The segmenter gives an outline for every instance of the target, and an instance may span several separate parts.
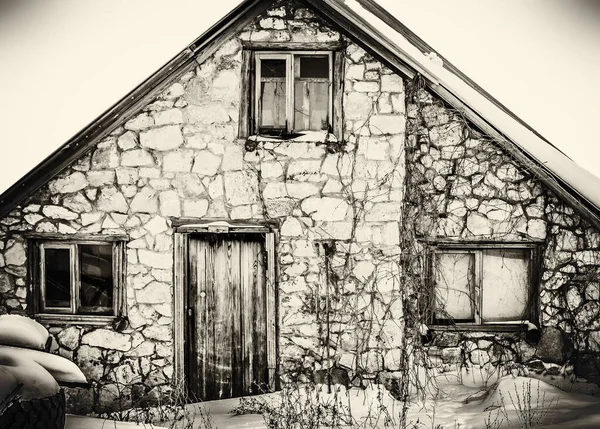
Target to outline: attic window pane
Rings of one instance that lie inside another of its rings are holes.
[[[482,316],[484,322],[518,321],[526,319],[525,315],[527,310],[529,277],[529,251],[525,249],[490,249],[483,252],[482,292],[483,296],[483,307]]]
[[[261,59],[261,77],[266,78],[285,78],[286,74],[286,59]]]
[[[286,125],[286,59],[261,59],[261,82],[259,102],[260,126],[273,129],[284,129]]]
[[[61,308],[70,308],[71,304],[71,276],[70,249],[66,248],[45,248],[44,253],[45,279],[44,277],[45,291],[45,305],[48,307]]]
[[[329,56],[300,56],[300,78],[329,78]]]
[[[474,277],[475,255],[472,253],[443,253],[437,255],[435,297],[435,317],[438,319],[453,319],[458,321],[473,320],[474,317],[472,293],[475,279]]]
[[[326,130],[328,126],[329,98],[330,85],[329,84],[329,56],[299,56],[296,60],[295,64],[294,107],[294,130],[309,130],[313,131]]]
[[[113,294],[113,255],[112,244],[100,245],[82,244],[79,247],[80,259],[80,298],[81,306],[85,307],[86,311],[97,313],[112,308]]]

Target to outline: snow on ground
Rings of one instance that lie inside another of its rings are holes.
[[[167,429],[160,426],[147,425],[141,426],[134,423],[122,422],[118,422],[111,420],[101,419],[89,417],[72,415],[67,415],[65,429],[131,429],[135,428],[142,429]]]
[[[600,428],[600,397],[580,393],[587,385],[565,381],[558,383],[567,391],[551,385],[547,381],[557,384],[556,380],[509,376],[501,379],[492,387],[486,390],[462,385],[451,379],[438,380],[439,390],[436,398],[430,397],[423,401],[415,401],[410,407],[407,421],[416,428],[463,429],[495,429],[533,427],[547,429],[585,429]],[[401,403],[393,399],[382,385],[374,385],[364,390],[355,388],[346,391],[343,387],[337,387],[337,393],[327,394],[327,386],[322,386],[318,394],[322,402],[337,401],[342,409],[351,411],[353,426],[362,428],[377,427],[387,427],[398,428]],[[195,416],[194,428],[206,428],[204,415],[209,414],[212,429],[243,428],[266,428],[263,417],[259,414],[232,415],[230,411],[239,406],[240,398],[206,402],[188,406],[188,410]],[[288,407],[293,407],[300,412],[308,412],[302,406],[307,395],[314,397],[317,393],[298,388],[283,399]],[[255,397],[274,406],[282,402],[282,393],[277,393]],[[186,428],[185,421],[175,424],[175,428]],[[169,423],[162,423],[166,427],[171,427]]]

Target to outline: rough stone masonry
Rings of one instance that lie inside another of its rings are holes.
[[[573,349],[582,356],[594,356],[599,347],[598,233],[545,189],[526,168],[519,166],[493,142],[476,133],[466,140],[451,129],[460,117],[428,94],[421,106],[406,102],[406,82],[347,38],[328,27],[309,10],[284,1],[256,19],[196,69],[181,76],[108,137],[0,221],[0,312],[27,313],[27,232],[76,234],[127,234],[125,297],[127,322],[124,326],[55,323],[48,326],[58,345],[58,353],[78,363],[94,387],[69,391],[70,408],[79,412],[115,410],[165,395],[173,388],[173,218],[276,221],[279,226],[277,250],[280,373],[284,380],[309,380],[322,369],[342,368],[357,386],[383,372],[401,371],[400,339],[404,326],[400,264],[400,222],[415,218],[414,234],[426,237],[545,240],[541,293],[542,330],[552,345],[571,337],[573,347],[541,347],[549,342],[543,338],[538,346],[526,343],[519,334],[457,333],[439,334],[430,348],[443,362],[462,365],[463,349],[473,366],[496,362],[496,356],[525,363],[537,357],[564,363]],[[339,151],[332,153],[324,141],[260,141],[254,151],[245,150],[245,141],[237,138],[240,108],[242,42],[342,42],[344,46],[344,135],[337,136]],[[414,213],[401,213],[402,205],[412,201]],[[413,202],[415,187],[425,199]]]

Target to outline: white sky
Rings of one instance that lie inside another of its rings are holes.
[[[0,192],[7,188],[160,67],[235,6],[239,1],[231,0],[0,0]],[[582,166],[600,177],[600,137],[594,128],[600,121],[600,83],[600,24],[600,0],[378,0],[420,37]]]

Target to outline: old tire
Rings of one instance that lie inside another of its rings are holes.
[[[0,428],[5,429],[64,429],[65,425],[65,396],[62,389],[55,395],[50,397],[25,401],[17,399],[12,402],[4,412],[0,416]]]

